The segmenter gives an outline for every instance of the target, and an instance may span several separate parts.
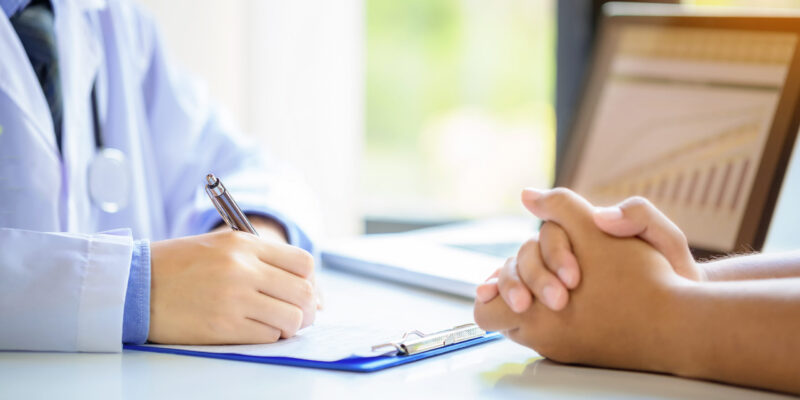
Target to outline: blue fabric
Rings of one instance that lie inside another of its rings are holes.
[[[124,306],[122,338],[123,343],[134,344],[141,344],[147,341],[149,330],[151,274],[150,245],[148,240],[135,241],[132,255],[130,272]]]
[[[0,0],[0,8],[2,8],[6,16],[10,18],[13,15],[19,10],[26,6],[31,0]]]

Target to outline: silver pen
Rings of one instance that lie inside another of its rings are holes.
[[[212,174],[207,174],[207,184],[205,190],[214,205],[222,218],[233,230],[247,232],[259,236],[249,221],[220,180]]]

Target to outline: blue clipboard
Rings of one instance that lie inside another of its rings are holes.
[[[498,339],[503,336],[498,332],[490,332],[479,337],[418,353],[409,355],[400,355],[365,357],[351,357],[335,361],[323,361],[284,357],[267,357],[228,353],[217,353],[194,351],[143,345],[124,345],[124,349],[142,351],[203,357],[250,362],[309,368],[336,370],[354,372],[374,372],[455,351]]]

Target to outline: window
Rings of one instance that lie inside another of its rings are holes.
[[[555,56],[555,0],[500,0],[491,2],[472,0],[366,0],[366,141],[362,177],[362,207],[367,217],[411,218],[417,220],[457,219],[523,213],[518,196],[524,186],[549,186],[553,175],[555,131],[553,103]]]

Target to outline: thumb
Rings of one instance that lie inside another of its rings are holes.
[[[665,215],[649,201],[642,197],[631,197],[612,207],[596,208],[593,216],[596,225],[603,231],[613,236],[622,237],[638,237],[647,242],[665,256],[678,274],[689,279],[698,280],[702,279],[690,251],[686,237],[682,231]]]

